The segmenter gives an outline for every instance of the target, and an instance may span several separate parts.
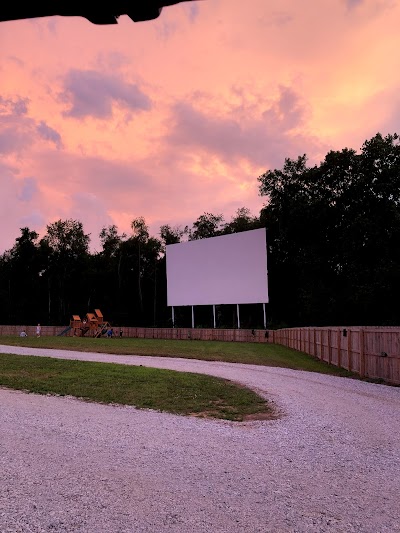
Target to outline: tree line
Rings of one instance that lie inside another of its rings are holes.
[[[115,225],[103,227],[100,234],[101,251],[93,253],[89,252],[90,238],[79,220],[58,220],[48,226],[43,238],[27,227],[21,229],[13,247],[0,255],[0,324],[68,324],[73,313],[82,316],[98,307],[112,325],[129,326],[171,327],[171,312],[167,305],[165,246],[171,244],[265,227],[267,235],[267,252],[270,303],[266,306],[268,327],[366,325],[397,325],[399,321],[400,271],[400,147],[398,134],[383,135],[379,133],[364,143],[359,153],[352,149],[328,152],[321,164],[310,166],[306,155],[286,159],[282,168],[267,171],[258,177],[259,193],[266,201],[258,216],[252,215],[247,207],[240,208],[228,223],[221,214],[204,213],[189,227],[162,225],[157,237],[151,236],[144,217],[132,219],[130,235],[120,233]],[[263,328],[263,314],[259,304],[241,306],[241,327]],[[217,306],[218,327],[236,327],[235,306]],[[199,306],[196,310],[196,326],[213,327],[212,306]],[[191,309],[178,307],[175,311],[176,326],[191,327]]]

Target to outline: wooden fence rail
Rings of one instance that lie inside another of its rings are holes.
[[[400,327],[328,327],[314,328],[308,327],[306,328],[295,328],[276,330],[274,334],[274,342],[309,354],[323,361],[359,374],[362,378],[381,379],[391,384],[400,385]]]
[[[374,379],[381,379],[388,383],[400,385],[400,327],[317,327],[291,328],[275,330],[217,329],[183,328],[155,328],[123,327],[114,330],[117,337],[121,328],[123,337],[157,339],[200,340],[239,342],[273,343],[283,345],[304,352],[325,362],[348,370],[357,373],[362,377]],[[0,335],[18,335],[24,329],[29,336],[36,336],[36,326],[11,325],[7,326],[0,326]],[[42,326],[41,336],[57,336],[66,329],[62,326]],[[72,336],[72,330],[67,333]]]

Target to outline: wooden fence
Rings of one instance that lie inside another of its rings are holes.
[[[123,337],[133,338],[154,339],[200,340],[238,342],[276,343],[304,352],[325,362],[348,370],[357,373],[362,377],[374,379],[381,379],[388,383],[400,385],[400,327],[345,327],[293,328],[274,330],[216,329],[184,328],[148,328],[130,327],[114,328],[114,333],[117,338],[121,328]],[[36,326],[9,326],[0,326],[0,335],[18,335],[24,329],[29,336],[36,336]],[[61,326],[42,326],[41,336],[57,336],[67,328]],[[72,336],[72,330],[67,333]]]
[[[228,329],[172,328],[115,327],[114,330],[114,336],[118,338],[120,329],[122,330],[122,336],[130,338],[157,339],[198,340],[207,340],[237,342],[270,342],[271,331],[262,330]],[[18,336],[22,330],[26,331],[28,337],[36,336],[36,326],[13,325],[3,326],[0,325],[0,336],[5,335],[13,335]],[[60,334],[67,328],[64,326],[42,326],[41,331],[41,336],[55,336]],[[69,330],[66,335],[73,336],[73,330]]]
[[[392,384],[400,385],[400,327],[330,327],[314,328],[309,327],[305,328],[294,328],[277,330],[271,333],[270,338],[272,342],[302,351],[330,364],[358,373],[362,377],[380,379]]]
[[[20,332],[24,330],[27,334],[29,338],[30,337],[36,336],[36,326],[22,325],[0,325],[0,336],[7,335],[15,336],[19,336]],[[55,336],[61,333],[61,332],[67,328],[64,326],[41,326],[41,336]]]

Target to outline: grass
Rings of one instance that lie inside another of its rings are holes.
[[[86,400],[109,404],[132,405],[138,408],[162,411],[176,414],[209,417],[237,421],[242,421],[249,417],[264,418],[272,416],[272,410],[268,402],[252,391],[226,380],[200,374],[186,373],[135,366],[57,359],[42,357],[0,354],[0,385],[8,388],[27,391],[40,394],[55,394],[63,396],[72,396]]]
[[[104,338],[69,337],[47,336],[38,338],[34,337],[23,338],[12,336],[0,336],[0,344],[41,348],[50,348],[89,352],[108,353],[119,355],[140,355],[164,357],[179,357],[210,361],[217,361],[279,367],[295,369],[347,377],[354,376],[352,373],[320,361],[307,354],[280,345],[259,343],[249,343],[214,341],[119,338],[108,339]]]
[[[189,416],[197,416],[239,421],[277,417],[270,403],[253,391],[227,380],[206,375],[108,363],[99,363],[7,354],[0,354],[0,386],[42,394],[66,395],[101,403],[128,405]],[[11,336],[1,336],[0,343],[6,345],[88,352],[109,353],[117,355],[149,355],[165,357],[181,357],[193,359],[282,367],[347,377],[357,377],[351,373],[322,362],[306,354],[279,345],[251,343],[119,338],[114,339],[69,337],[34,337],[22,338]]]

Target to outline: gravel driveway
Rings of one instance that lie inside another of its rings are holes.
[[[174,532],[193,533],[287,533],[339,532],[400,533],[400,388],[294,370],[237,364],[139,356],[123,356],[0,346],[0,352],[119,363],[203,373],[230,379],[249,386],[274,402],[283,415],[277,420],[236,423],[184,417],[126,407],[99,405],[70,398],[45,396],[0,389],[0,532],[20,532],[151,533]]]

